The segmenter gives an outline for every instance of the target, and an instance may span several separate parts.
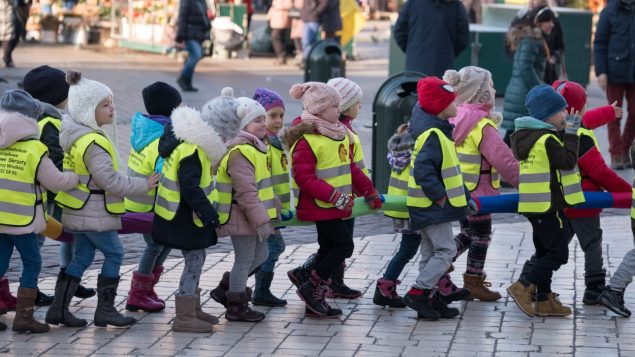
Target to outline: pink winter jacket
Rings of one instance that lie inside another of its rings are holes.
[[[31,138],[36,139],[39,137],[38,127],[35,119],[29,118],[17,112],[0,112],[0,149],[4,149],[12,145],[19,140]],[[60,172],[48,156],[44,156],[41,161],[37,171],[37,183],[41,192],[51,191],[56,192],[73,189],[78,182],[78,176],[73,172],[64,173]],[[30,225],[22,227],[16,227],[0,225],[0,233],[14,235],[19,235],[31,233],[42,233],[46,227],[43,205],[40,204],[36,209],[34,220]]]
[[[269,21],[269,24],[272,29],[286,29],[291,27],[291,20],[289,17],[289,11],[293,6],[293,0],[273,0],[271,7],[267,13],[267,17]]]
[[[514,157],[510,149],[501,138],[499,132],[489,124],[483,131],[483,137],[480,146],[481,155],[483,157],[481,170],[488,170],[493,166],[508,183],[515,187],[518,187],[519,163]],[[489,111],[480,105],[463,103],[457,109],[457,117],[450,120],[455,126],[453,133],[455,144],[457,147],[463,143],[473,128],[484,118],[489,117]],[[490,174],[481,174],[478,186],[471,194],[476,197],[483,196],[500,195],[499,190],[492,187],[490,183]]]
[[[230,217],[229,221],[218,230],[219,237],[234,236],[257,236],[256,228],[263,225],[270,224],[271,220],[268,216],[265,208],[261,203],[259,198],[255,180],[255,170],[251,163],[238,151],[233,151],[229,158],[227,171],[232,180],[233,192],[233,198],[237,203],[232,204]],[[241,131],[238,136],[227,143],[228,151],[235,146],[241,144],[248,144],[253,146],[263,153],[267,153],[267,147],[263,142],[253,135],[245,131]],[[280,214],[281,205],[276,198],[276,205]],[[275,233],[271,225],[270,225],[272,234]]]

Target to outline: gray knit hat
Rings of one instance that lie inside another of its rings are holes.
[[[27,91],[17,89],[19,90],[8,90],[3,93],[0,99],[0,109],[9,112],[17,112],[35,120],[39,119],[39,118],[42,113],[42,109],[40,103],[31,96]]]
[[[239,104],[233,96],[233,89],[230,87],[225,87],[221,92],[221,96],[208,101],[203,107],[201,111],[201,116],[204,121],[214,128],[224,141],[232,139],[238,134],[241,129],[241,122],[246,114],[245,110],[240,108]]]

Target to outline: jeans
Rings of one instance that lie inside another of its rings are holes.
[[[170,248],[160,245],[154,242],[152,238],[151,234],[143,234],[144,241],[146,242],[146,247],[140,261],[138,268],[138,272],[145,275],[149,275],[152,271],[155,266],[159,266],[163,264],[167,258],[171,250]]]
[[[120,269],[124,255],[124,250],[116,231],[107,231],[105,232],[77,232],[73,234],[75,248],[74,255],[65,272],[72,277],[81,278],[83,274],[90,266],[94,262],[95,250],[99,250],[104,256],[101,272],[102,277],[114,278],[119,277]]]
[[[420,235],[415,233],[404,233],[402,236],[399,249],[389,263],[383,276],[384,279],[393,281],[398,279],[405,266],[417,253],[422,239]]]
[[[184,267],[179,284],[179,294],[192,296],[196,294],[196,289],[198,288],[203,268],[206,258],[206,253],[204,249],[198,249],[200,250],[182,251],[184,258]]]
[[[621,130],[621,118],[610,121],[607,125],[609,145],[609,151],[612,158],[619,158],[623,155],[627,155],[635,137],[635,84],[608,84],[607,89],[607,98],[609,103],[617,102],[617,106],[623,107],[623,99],[626,98],[627,103],[627,113],[625,113],[625,124],[623,132]]]
[[[353,231],[353,224],[352,220],[333,219],[335,220],[317,221],[316,224],[319,248],[316,258],[316,273],[324,280],[330,279],[334,271],[344,263],[345,259],[351,257],[354,250]]]
[[[267,260],[261,265],[261,271],[266,272],[273,272],[280,255],[284,252],[285,248],[285,243],[283,238],[279,230],[276,230],[276,234],[270,235],[267,240],[267,245],[269,253]]]
[[[308,58],[308,55],[313,45],[317,40],[319,29],[319,22],[305,22],[303,30],[302,43],[303,56],[305,60]]]
[[[436,286],[438,281],[446,272],[451,265],[452,261],[456,254],[457,249],[452,230],[452,222],[442,223],[428,226],[419,231],[421,238],[421,257],[419,267],[419,274],[414,285],[416,289],[432,289]]]
[[[202,50],[202,46],[200,42],[196,40],[185,40],[185,48],[188,53],[188,57],[184,64],[183,69],[180,76],[189,81],[191,81],[194,73],[195,68],[198,62],[202,59],[203,55]]]
[[[37,235],[33,233],[18,235],[0,234],[0,277],[4,276],[8,269],[14,247],[19,251],[23,268],[20,280],[20,287],[29,288],[37,288],[37,283],[42,263]]]

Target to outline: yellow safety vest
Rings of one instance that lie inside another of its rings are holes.
[[[60,119],[49,116],[46,117],[38,121],[37,123],[39,131],[39,136],[41,137],[43,130],[46,125],[50,123],[51,124],[59,131],[61,128],[62,121]]]
[[[314,155],[317,159],[316,168],[316,176],[330,185],[336,190],[348,195],[352,195],[352,180],[350,168],[351,160],[349,154],[350,142],[347,134],[342,140],[335,140],[319,134],[304,134],[303,136],[309,145]],[[333,204],[316,199],[313,199],[317,206],[324,208],[334,208]],[[294,179],[293,180],[293,189],[299,189]],[[291,149],[292,153],[295,148],[296,142]],[[296,203],[298,202],[297,197],[296,195]]]
[[[370,177],[370,174],[368,169],[365,164],[364,156],[361,142],[358,135],[354,133],[350,132],[353,134],[354,141],[353,156],[353,160],[366,176]]]
[[[84,156],[87,149],[93,143],[105,150],[111,158],[115,172],[119,169],[116,152],[111,142],[104,136],[96,132],[92,132],[84,135],[74,142],[69,153],[65,153],[63,163],[63,167],[64,171],[71,171],[76,173],[79,177],[79,184],[70,190],[58,193],[55,199],[57,203],[64,207],[76,210],[82,209],[92,194],[103,194],[104,198],[105,208],[108,213],[115,215],[125,213],[125,210],[123,198],[103,190],[90,190],[88,186],[92,178],[92,176],[88,170],[84,161]]]
[[[599,144],[595,135],[594,134],[593,130],[592,130],[585,128],[580,127],[578,130],[578,136],[582,136],[585,135],[589,137],[593,140],[594,144],[598,149],[599,150],[600,149]]]
[[[391,173],[387,193],[389,195],[394,195],[407,197],[408,193],[408,188],[409,170],[410,169],[406,168],[398,174],[391,170]],[[409,219],[409,212],[389,211],[384,211],[384,215],[388,217],[400,219]]]
[[[552,195],[550,186],[551,178],[551,170],[545,144],[549,138],[555,139],[560,145],[564,145],[556,135],[548,133],[540,137],[536,142],[530,151],[527,159],[520,161],[519,190],[519,196],[518,213],[545,213],[550,209]],[[565,201],[571,206],[581,203],[585,201],[584,195],[582,191],[579,172],[577,166],[572,170],[556,170],[557,178],[561,188]]]
[[[217,212],[218,212],[221,224],[226,224],[230,219],[231,211],[233,200],[233,187],[231,178],[228,173],[228,163],[231,153],[237,150],[254,166],[255,181],[258,192],[259,199],[264,206],[270,219],[277,219],[277,212],[275,202],[275,196],[272,184],[271,173],[267,165],[267,154],[260,151],[250,144],[241,144],[232,148],[223,158],[220,162],[216,178],[216,189],[218,197]]]
[[[480,146],[483,136],[483,130],[488,124],[496,129],[496,124],[488,118],[483,118],[471,131],[461,145],[457,146],[456,149],[460,163],[461,170],[466,187],[471,191],[474,191],[478,185],[481,176],[482,158]],[[500,188],[500,175],[492,165],[489,173],[491,178],[490,183],[492,187],[496,189]]]
[[[274,192],[280,201],[283,209],[288,210],[290,209],[291,194],[289,171],[289,166],[290,164],[287,153],[282,149],[280,149],[270,144],[268,150],[268,159],[270,163],[271,171],[271,179]]]
[[[154,172],[159,155],[158,148],[159,138],[157,138],[144,148],[141,152],[138,152],[131,147],[128,163],[128,176],[133,177],[139,177],[147,180]],[[130,197],[124,198],[125,207],[126,211],[144,213],[153,211],[154,207],[155,198],[157,190],[154,188],[146,193],[144,196]]]
[[[425,208],[432,206],[433,201],[427,197],[422,189],[415,181],[413,174],[415,161],[418,154],[430,136],[433,132],[438,137],[443,157],[441,169],[441,174],[447,197],[450,204],[455,207],[463,207],[467,206],[467,200],[465,195],[463,178],[461,173],[460,164],[453,141],[447,138],[445,134],[438,128],[431,128],[422,133],[416,140],[410,165],[410,171],[408,183],[407,206]]]
[[[33,222],[36,214],[36,207],[41,204],[45,213],[46,210],[46,190],[41,191],[37,182],[37,171],[42,158],[49,153],[47,147],[38,140],[19,141],[4,149],[0,149],[0,225],[20,227],[27,226]]]
[[[631,218],[634,219],[635,219],[635,181],[633,182],[632,197],[632,201],[631,214]]]
[[[199,185],[211,203],[212,199],[213,183],[211,169],[212,171],[212,161],[202,149],[193,143],[181,142],[164,162],[162,170],[162,175],[159,181],[154,209],[155,214],[167,221],[172,221],[179,210],[181,199],[178,177],[178,172],[181,161],[196,154],[201,165],[201,177]],[[196,213],[193,212],[192,217],[194,224],[198,227],[204,227],[203,223]]]

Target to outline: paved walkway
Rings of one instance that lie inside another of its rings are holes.
[[[414,312],[408,309],[383,309],[372,304],[374,281],[382,272],[399,243],[399,237],[393,234],[375,235],[357,238],[355,252],[350,260],[346,276],[348,284],[366,291],[361,299],[337,301],[345,313],[342,318],[331,320],[321,320],[304,317],[302,304],[284,273],[301,262],[316,249],[316,244],[289,245],[276,269],[273,291],[290,301],[286,308],[263,309],[267,316],[262,323],[227,322],[223,316],[224,309],[209,298],[208,293],[232,263],[233,255],[210,248],[201,283],[204,309],[222,319],[211,334],[172,333],[169,326],[174,316],[174,295],[182,268],[181,259],[171,259],[166,262],[166,272],[158,287],[159,295],[167,300],[166,312],[154,314],[130,313],[140,321],[129,329],[97,328],[91,324],[81,329],[53,327],[50,333],[39,335],[14,334],[8,331],[0,332],[0,353],[19,356],[175,355],[182,356],[403,356],[551,356],[558,354],[581,356],[635,356],[635,320],[616,317],[599,306],[585,306],[581,304],[583,289],[583,256],[576,240],[570,246],[572,259],[554,276],[554,289],[565,304],[575,304],[574,315],[564,318],[529,318],[520,312],[504,290],[517,277],[523,262],[533,251],[529,223],[496,224],[487,265],[488,278],[504,297],[497,303],[472,302],[454,303],[462,312],[458,318],[433,322],[418,321]],[[613,271],[626,251],[634,246],[627,217],[605,217],[605,259],[609,271]],[[96,299],[73,301],[72,312],[92,322]],[[405,291],[417,275],[417,263],[411,263],[404,272],[400,290]],[[123,267],[122,295],[127,291],[133,266]],[[465,265],[465,258],[460,258],[453,278],[458,282]],[[39,284],[44,290],[52,290],[55,278],[44,278]],[[95,286],[97,270],[86,273],[84,283]],[[626,303],[632,308],[635,300],[629,290]],[[119,309],[124,308],[125,296],[121,295],[117,299]],[[36,317],[43,319],[46,308],[37,308]],[[10,323],[13,312],[0,318]]]

